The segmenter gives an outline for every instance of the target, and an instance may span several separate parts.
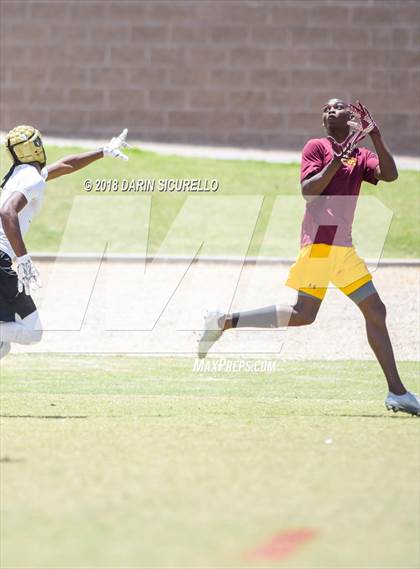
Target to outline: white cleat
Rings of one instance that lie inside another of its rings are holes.
[[[204,330],[198,342],[198,358],[205,358],[208,352],[215,342],[222,336],[223,332],[222,326],[219,323],[219,319],[225,315],[219,310],[212,311],[208,311],[204,317]]]
[[[413,415],[420,416],[420,402],[419,398],[409,391],[402,395],[396,395],[390,392],[389,392],[387,397],[385,401],[385,405],[388,410],[392,410],[395,413],[399,411]]]
[[[11,349],[11,345],[9,342],[1,341],[0,344],[0,360],[6,356],[10,351]]]

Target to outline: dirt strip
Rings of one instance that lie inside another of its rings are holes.
[[[187,272],[184,264],[162,263],[145,271],[143,265],[130,263],[108,263],[100,268],[96,263],[64,263],[38,262],[45,286],[36,297],[46,331],[40,344],[30,347],[14,345],[13,350],[17,352],[122,353],[146,355],[195,355],[197,333],[202,327],[202,316],[205,308],[219,306],[225,310],[247,309],[274,304],[293,304],[296,292],[284,286],[289,267],[285,264],[241,267],[236,264],[213,264],[199,263]],[[332,288],[327,294],[315,323],[310,326],[285,330],[237,330],[226,333],[216,345],[211,355],[225,357],[231,355],[259,357],[278,357],[289,360],[316,359],[372,359],[372,354],[366,340],[363,318],[358,308],[338,290]],[[420,271],[419,267],[380,267],[374,273],[374,282],[388,310],[388,322],[397,360],[418,360],[420,355],[419,340],[420,303],[419,299]]]

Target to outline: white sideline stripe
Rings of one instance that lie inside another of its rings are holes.
[[[250,264],[259,263],[268,265],[285,264],[293,264],[297,258],[293,257],[285,258],[251,256],[244,258],[236,256],[230,256],[226,257],[218,256],[200,256],[192,259],[193,264],[197,262],[220,264]],[[118,262],[138,262],[148,260],[149,262],[154,261],[162,263],[176,263],[190,261],[191,257],[183,255],[166,256],[154,255],[147,256],[139,254],[108,254],[104,257],[107,261]],[[39,252],[31,254],[31,258],[35,261],[53,262],[57,260],[68,262],[88,262],[103,259],[102,255],[94,253],[83,253],[79,254],[69,253],[56,254],[52,253]],[[379,260],[379,265],[384,266],[407,266],[416,267],[420,266],[420,259],[385,259]],[[367,264],[376,264],[377,259],[366,259]]]
[[[164,155],[169,155],[226,160],[257,161],[261,161],[269,163],[282,163],[287,164],[300,163],[301,157],[301,152],[288,150],[226,147],[153,142],[138,140],[130,140],[130,147],[149,151]],[[45,143],[62,147],[71,146],[76,146],[88,149],[96,148],[106,143],[108,139],[101,138],[93,139],[68,138],[43,136]],[[420,170],[420,157],[408,156],[396,156],[395,159],[398,168],[402,170]],[[6,133],[0,130],[1,139],[3,140]]]

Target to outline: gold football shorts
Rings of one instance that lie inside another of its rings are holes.
[[[365,263],[358,255],[354,247],[348,247],[323,244],[312,244],[302,248],[296,261],[292,266],[285,284],[290,287],[320,299],[323,299],[330,283],[341,290],[345,295],[350,295],[366,283],[373,279]]]

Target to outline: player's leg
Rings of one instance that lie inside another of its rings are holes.
[[[9,256],[1,251],[0,261],[0,358],[5,356],[10,350],[10,344],[14,342],[22,344],[31,344],[39,342],[42,336],[42,329],[37,308],[31,296],[27,295],[24,292],[18,293],[18,281],[16,272],[13,270],[11,260]]]
[[[334,269],[332,277],[333,283],[359,307],[365,319],[368,341],[385,375],[389,389],[389,393],[385,403],[387,407],[413,414],[420,414],[420,402],[414,395],[407,391],[401,380],[397,368],[391,342],[386,324],[386,309],[378,294],[372,281],[372,277],[365,263],[358,255],[353,247],[343,247],[334,249]]]
[[[6,356],[11,350],[11,344],[10,342],[0,341],[0,360]]]
[[[386,324],[386,309],[380,298],[372,281],[372,277],[364,261],[357,253],[354,247],[336,248],[334,250],[334,272],[332,280],[360,309],[365,318],[368,341],[385,374],[390,390],[395,394],[400,395],[406,392],[399,376]]]
[[[371,280],[350,296],[354,300],[364,316],[365,320],[367,336],[369,344],[382,368],[388,383],[389,390],[398,395],[404,394],[406,390],[400,378],[397,368],[394,355],[393,350],[386,323],[386,308],[375,288]]]
[[[389,335],[386,323],[386,308],[375,288],[371,280],[357,289],[352,293],[348,295],[357,305],[361,311],[365,319],[366,329],[368,341],[385,375],[389,390],[385,403],[388,409],[405,412],[416,415],[420,415],[420,402],[415,395],[407,391],[400,378],[395,359],[392,344]]]
[[[4,322],[11,322],[15,320],[15,315],[13,311],[9,308],[9,304],[3,296],[0,288],[0,327]],[[11,348],[10,342],[3,340],[0,332],[0,360],[6,356],[10,352]],[[0,285],[1,283],[1,272],[0,274]]]
[[[42,328],[38,311],[36,310],[18,321],[10,322],[0,322],[0,341],[4,342],[28,345],[38,343],[42,337]]]
[[[281,328],[291,326],[301,326],[311,324],[315,319],[326,290],[318,291],[314,290],[312,295],[303,291],[299,291],[297,301],[293,306],[281,305],[273,305],[252,310],[237,312],[230,314],[224,314],[219,311],[210,312],[205,316],[204,329],[198,343],[198,354],[199,358],[204,358],[212,346],[222,335],[227,330],[234,328]]]
[[[329,262],[330,245],[313,245],[302,248],[296,261],[290,269],[286,285],[298,291],[297,301],[294,306],[273,305],[253,310],[243,311],[230,314],[225,314],[220,311],[213,311],[206,314],[204,320],[204,330],[198,342],[198,355],[201,359],[206,356],[210,348],[221,336],[226,331],[233,328],[279,328],[291,326],[301,326],[311,324],[315,319],[326,292],[329,280]]]

